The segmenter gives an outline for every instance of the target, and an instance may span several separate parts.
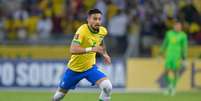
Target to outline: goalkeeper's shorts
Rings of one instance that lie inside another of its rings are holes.
[[[174,70],[178,70],[180,68],[181,64],[181,59],[179,58],[167,58],[165,61],[165,68],[167,69]]]

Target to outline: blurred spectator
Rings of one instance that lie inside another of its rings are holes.
[[[195,34],[199,32],[200,31],[200,27],[198,23],[196,22],[192,22],[189,27],[189,33],[191,34]]]
[[[15,10],[13,15],[14,17],[14,19],[20,19],[24,20],[28,18],[28,12],[24,9],[21,7],[17,9],[16,8],[16,12]]]
[[[114,44],[114,50],[117,50],[117,54],[118,53],[122,54],[120,55],[124,54],[127,47],[127,33],[128,21],[128,17],[123,10],[119,10],[117,14],[114,16],[112,18],[109,22],[108,28],[109,32],[109,34],[111,37]]]
[[[53,27],[52,32],[53,37],[57,37],[55,38],[61,37],[62,33],[63,35],[62,22],[61,24],[62,20],[62,16],[57,14],[58,15],[54,15],[53,13],[52,21],[53,25],[52,29]]]
[[[177,7],[174,1],[172,0],[167,0],[165,3],[163,10],[163,15],[166,20],[167,18],[168,17],[176,18],[177,11]]]
[[[102,13],[102,23],[103,25],[106,24],[106,20],[105,17],[106,19],[107,6],[105,0],[97,0],[95,7],[95,8],[99,9]]]
[[[27,21],[27,26],[28,32],[29,36],[28,34],[30,40],[37,40],[38,36],[37,32],[36,34],[37,30],[37,24],[39,20],[39,16],[37,16],[33,15],[29,17]]]
[[[72,25],[73,21],[70,19],[68,14],[64,15],[64,16],[62,20],[62,24],[61,22],[63,30],[63,31],[65,35],[70,34],[74,33],[73,32],[73,26]]]
[[[186,22],[187,21],[189,23],[195,22],[199,22],[200,24],[200,15],[196,8],[195,7],[192,3],[190,3],[184,6],[184,7],[180,9],[180,12],[183,16]]]
[[[107,11],[106,18],[108,22],[110,21],[113,16],[115,16],[118,10],[118,8],[111,0],[107,0],[107,4],[106,2],[107,6]]]
[[[93,8],[96,3],[96,0],[80,0],[83,1],[83,5],[84,5],[87,11],[92,8]]]
[[[17,8],[15,11],[14,10],[12,17],[13,15],[14,21],[13,23],[14,27],[14,32],[16,33],[18,41],[19,40],[26,40],[28,36],[27,33],[27,29],[26,22],[29,16],[27,11],[22,7]]]
[[[129,27],[128,43],[128,47],[126,51],[126,57],[135,57],[139,56],[139,43],[140,39],[139,41],[140,35],[140,22],[138,17],[136,16],[132,16],[130,21],[128,22],[130,22]]]
[[[4,9],[6,13],[10,13],[14,12],[14,11],[22,6],[21,4],[23,0],[2,0],[2,4]]]
[[[27,31],[26,20],[28,19],[23,19],[22,15],[21,18],[15,19],[14,20],[14,31],[17,35],[17,39],[20,40],[26,40],[28,35],[27,36]]]
[[[153,34],[153,36],[159,39],[162,39],[165,35],[164,36],[163,32],[164,34],[167,29],[167,27],[172,28],[172,20],[171,19],[169,20],[165,20],[168,22],[164,22],[160,16],[157,16],[157,13],[156,16],[153,18],[151,24],[152,22],[151,27],[151,31]]]
[[[141,53],[142,51],[143,55],[148,56],[149,53],[150,55],[149,51],[150,52],[151,47],[154,43],[155,41],[156,43],[156,39],[153,32],[152,33],[153,29],[152,28],[153,22],[151,18],[152,17],[148,18],[146,17],[145,21],[143,22],[141,27],[143,28],[141,31],[141,38],[140,36],[141,40]],[[157,34],[159,34],[158,32]]]
[[[7,40],[16,40],[17,38],[16,33],[14,31],[14,23],[13,25],[14,21],[13,16],[9,15],[8,15],[5,20],[4,26],[6,34],[5,37]]]
[[[62,15],[64,12],[64,3],[65,5],[64,1],[66,0],[52,0],[52,10],[55,15]],[[48,1],[49,1],[50,0],[48,0]]]
[[[2,15],[0,15],[0,40],[4,40],[5,38],[5,34],[4,25],[5,21]]]
[[[40,0],[38,4],[39,9],[43,11],[44,11],[50,7],[48,6],[53,6],[50,4],[53,4],[49,1],[51,0]]]
[[[139,15],[139,17],[141,21],[145,20],[146,13],[145,8],[143,5],[138,5],[137,7]]]
[[[127,0],[113,0],[114,4],[118,6],[119,9],[125,10],[126,8],[126,2],[125,1]]]
[[[67,13],[70,17],[69,16],[70,20],[76,20],[77,20],[77,19],[79,16],[80,11],[83,9],[84,9],[83,1],[81,0],[69,0],[70,1],[66,3],[69,4],[66,6],[68,7],[67,10],[68,10]]]
[[[39,35],[39,38],[43,39],[47,39],[50,38],[50,34],[52,29],[52,22],[50,17],[48,17],[44,14],[43,14],[40,19],[37,25],[37,31]]]
[[[199,13],[201,13],[201,5],[200,7],[201,1],[199,0],[191,0],[194,6],[195,6]]]
[[[198,32],[198,33],[193,36],[194,41],[198,44],[200,45],[201,43],[201,31]]]

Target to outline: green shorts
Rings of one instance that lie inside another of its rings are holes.
[[[180,68],[181,64],[181,60],[182,59],[173,57],[171,58],[167,58],[165,61],[165,69],[176,70]]]

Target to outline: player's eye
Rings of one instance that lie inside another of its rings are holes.
[[[97,17],[94,17],[94,20],[97,20]]]
[[[97,21],[97,20],[100,21],[102,19],[98,17],[94,17],[94,20]]]

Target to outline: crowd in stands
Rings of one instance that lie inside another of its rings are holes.
[[[0,0],[0,40],[7,41],[30,40],[35,41],[56,39],[65,38],[74,34],[76,30],[81,24],[86,23],[87,11],[92,8],[98,8],[103,12],[103,16],[102,20],[104,26],[108,27],[109,37],[106,38],[106,42],[108,42],[110,51],[116,50],[117,54],[123,54],[129,56],[139,56],[141,52],[149,50],[152,45],[161,42],[164,36],[166,31],[172,27],[176,19],[178,19],[183,22],[184,26],[184,31],[187,32],[190,42],[194,44],[201,44],[201,12],[199,6],[201,2],[198,0]],[[194,1],[198,1],[197,5]]]

